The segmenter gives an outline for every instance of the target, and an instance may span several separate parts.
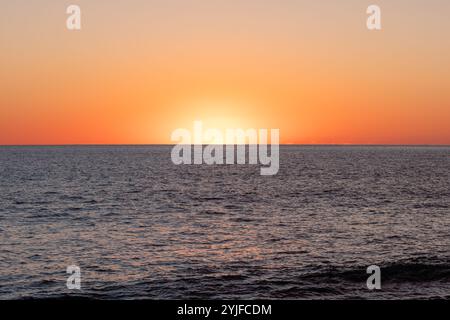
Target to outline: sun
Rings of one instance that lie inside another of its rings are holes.
[[[201,121],[204,128],[216,130],[224,132],[228,129],[247,129],[254,128],[254,119],[246,113],[249,104],[239,101],[228,99],[198,99],[182,103],[183,114],[178,116],[174,122],[176,122],[179,128],[192,128],[194,122]],[[217,139],[217,137],[209,140],[203,139],[202,143],[207,144],[224,144],[226,143],[225,139]]]

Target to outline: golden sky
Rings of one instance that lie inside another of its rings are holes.
[[[0,144],[97,144],[170,143],[170,133],[178,127],[192,128],[193,120],[202,120],[205,127],[232,128],[280,128],[280,143],[361,144],[450,144],[450,0],[399,0],[391,1],[340,0],[309,1],[295,0],[128,0],[106,1],[16,0],[0,3]],[[69,31],[66,27],[66,7],[71,4],[80,5],[82,14],[82,31]],[[369,31],[366,27],[366,8],[372,4],[380,5],[382,12],[382,31]]]

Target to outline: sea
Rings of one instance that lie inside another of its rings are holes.
[[[0,299],[86,298],[93,299],[421,299],[450,299],[450,146],[312,146],[286,145],[280,147],[280,170],[275,176],[261,176],[260,165],[176,165],[171,162],[171,145],[141,145],[133,146],[0,146]],[[380,289],[368,289],[369,266],[379,266]],[[79,267],[80,289],[69,289],[72,273],[66,271],[69,266]]]

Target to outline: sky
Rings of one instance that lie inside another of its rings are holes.
[[[285,0],[70,0],[16,0],[0,2],[0,145],[57,144],[148,144],[171,143],[171,133],[178,128],[192,129],[194,120],[201,120],[206,128],[253,128],[280,129],[280,143],[304,144],[450,144],[450,0],[325,0],[321,1]],[[71,31],[66,28],[66,9],[71,3],[81,7],[81,30]],[[380,5],[382,30],[370,31],[366,28],[367,7],[372,4]]]

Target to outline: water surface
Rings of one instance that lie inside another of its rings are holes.
[[[259,176],[259,166],[243,165],[196,166],[171,164],[169,146],[55,146],[49,147],[0,147],[0,299],[80,296],[94,298],[159,298],[215,298],[332,299],[359,298],[450,298],[450,147],[282,146],[280,157],[280,172],[274,176]],[[366,286],[366,267],[375,264],[382,268],[382,291],[369,291]],[[82,291],[71,291],[66,288],[66,267],[72,264],[80,266],[82,274]]]

